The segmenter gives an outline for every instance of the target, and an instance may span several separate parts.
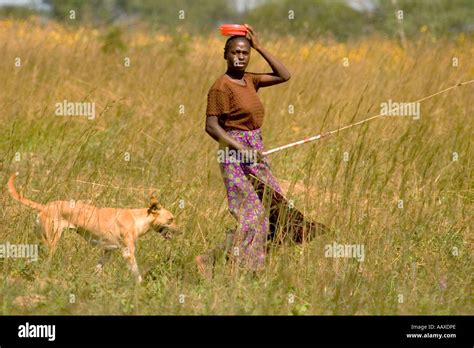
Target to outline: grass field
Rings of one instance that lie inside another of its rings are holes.
[[[183,234],[170,242],[151,232],[138,241],[137,261],[146,281],[136,286],[119,252],[114,255],[101,276],[92,275],[100,253],[74,232],[65,233],[54,258],[48,262],[43,252],[36,263],[24,259],[0,258],[1,314],[291,314],[297,315],[432,314],[473,314],[472,298],[473,128],[473,83],[421,103],[421,119],[409,117],[384,117],[320,141],[273,154],[270,158],[275,176],[306,189],[288,192],[298,208],[317,220],[331,226],[332,232],[304,245],[275,248],[268,256],[266,272],[258,278],[235,274],[223,261],[217,265],[213,281],[202,280],[193,263],[194,257],[223,240],[225,230],[235,224],[228,212],[224,186],[215,157],[216,144],[204,131],[207,90],[225,68],[222,37],[193,37],[183,32],[174,36],[141,33],[123,34],[123,51],[100,31],[88,29],[67,29],[55,24],[0,21],[0,54],[1,186],[0,243],[36,244],[34,212],[12,200],[5,187],[10,173],[21,171],[15,185],[29,198],[42,203],[59,199],[91,200],[96,206],[146,207],[149,192],[158,190],[161,204],[176,215]],[[258,92],[267,110],[263,133],[267,149],[336,128],[379,113],[382,101],[410,102],[474,77],[474,40],[462,35],[453,40],[436,39],[428,33],[402,50],[396,42],[378,36],[344,44],[322,39],[304,43],[292,37],[260,38],[262,45],[284,62],[292,74],[290,82]],[[64,100],[95,102],[96,118],[55,116],[55,104]],[[325,258],[324,245],[335,243],[364,245],[365,255],[363,263],[351,258]],[[249,72],[270,71],[262,58],[253,51]],[[130,66],[123,65],[126,57],[130,58]],[[104,42],[113,46],[104,52]]]

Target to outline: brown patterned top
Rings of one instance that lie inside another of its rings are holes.
[[[229,76],[223,75],[217,79],[210,89],[208,93],[206,116],[217,116],[222,127],[227,130],[236,129],[248,131],[257,129],[261,127],[263,123],[264,113],[264,108],[257,94],[259,88],[260,74],[250,73],[245,72],[243,78],[246,85],[241,85],[231,80]]]

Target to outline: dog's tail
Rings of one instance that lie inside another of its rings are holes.
[[[13,198],[25,205],[37,210],[42,210],[44,207],[44,205],[35,202],[28,199],[24,197],[19,193],[17,191],[14,186],[14,182],[15,178],[20,174],[17,172],[13,174],[12,174],[8,182],[8,189]]]

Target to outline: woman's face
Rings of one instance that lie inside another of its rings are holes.
[[[230,70],[245,71],[250,59],[250,48],[251,50],[250,43],[245,39],[236,39],[231,41],[230,47],[228,50],[226,58],[229,71]]]

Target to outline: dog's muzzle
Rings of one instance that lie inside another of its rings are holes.
[[[179,232],[177,227],[174,223],[170,225],[160,225],[159,227],[155,228],[155,232],[156,231],[162,235],[165,239],[170,240],[175,234],[179,234]]]

